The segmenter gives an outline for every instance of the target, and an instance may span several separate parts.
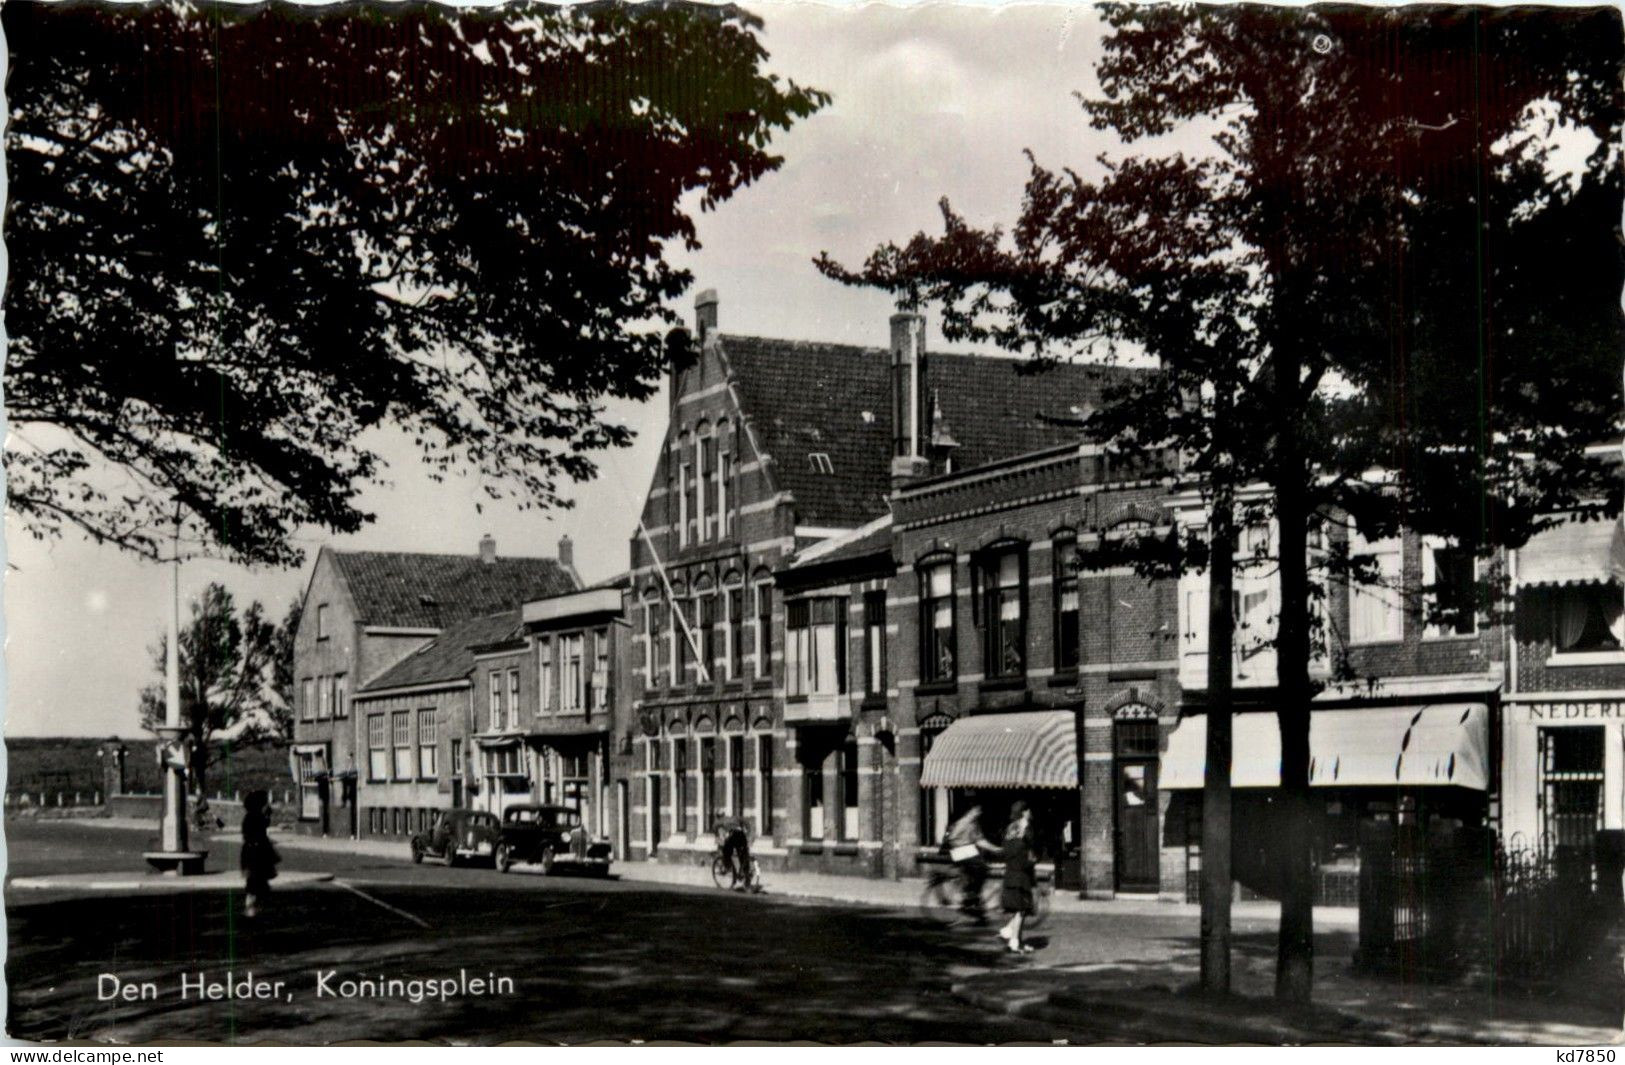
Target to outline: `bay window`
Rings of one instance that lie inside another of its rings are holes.
[[[846,600],[828,597],[792,601],[786,605],[786,673],[787,695],[792,698],[813,695],[837,695],[845,692]]]

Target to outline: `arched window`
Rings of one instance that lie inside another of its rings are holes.
[[[990,679],[1018,678],[1025,675],[1027,668],[1026,633],[1027,599],[1027,544],[1003,540],[978,553],[975,568],[980,584],[978,620],[983,636],[983,673]]]
[[[1054,665],[1057,673],[1077,671],[1080,653],[1080,577],[1078,565],[1079,560],[1076,534],[1073,530],[1063,529],[1056,532],[1052,538],[1053,574],[1053,615]]]
[[[719,664],[719,670],[725,679],[731,681],[742,679],[744,675],[745,615],[748,608],[745,599],[743,578],[737,571],[732,571],[723,578],[722,604],[723,608],[721,622],[725,631],[722,660]]]
[[[677,491],[675,523],[677,532],[677,541],[680,548],[686,547],[694,542],[695,516],[695,476],[690,460],[690,436],[685,432],[680,434],[673,458],[677,466]]]
[[[938,555],[923,559],[917,567],[920,610],[920,678],[923,683],[950,682],[957,678],[956,629],[954,562],[952,555]]]

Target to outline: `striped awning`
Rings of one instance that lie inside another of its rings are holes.
[[[1548,586],[1600,583],[1619,578],[1625,570],[1625,528],[1617,521],[1572,521],[1538,532],[1517,554],[1517,584],[1521,587]]]
[[[1078,788],[1077,738],[1074,712],[1061,710],[982,714],[961,718],[936,737],[923,762],[921,787],[1018,788]]]
[[[1481,791],[1488,790],[1491,769],[1488,751],[1488,706],[1479,702],[1337,710],[1314,710],[1310,717],[1310,786],[1319,787],[1457,786]],[[1280,781],[1280,737],[1275,713],[1251,712],[1232,717],[1232,786],[1238,788],[1276,788]],[[1172,733],[1161,763],[1158,785],[1165,790],[1202,789],[1206,763],[1206,718],[1195,716],[1182,720]]]

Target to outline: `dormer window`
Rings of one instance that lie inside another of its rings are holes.
[[[827,452],[812,452],[808,455],[811,470],[816,473],[830,475],[834,473],[833,461]]]

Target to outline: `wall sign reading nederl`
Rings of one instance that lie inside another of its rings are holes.
[[[1613,701],[1577,701],[1569,702],[1527,703],[1527,720],[1533,721],[1597,720],[1604,719],[1625,719],[1625,702]]]

